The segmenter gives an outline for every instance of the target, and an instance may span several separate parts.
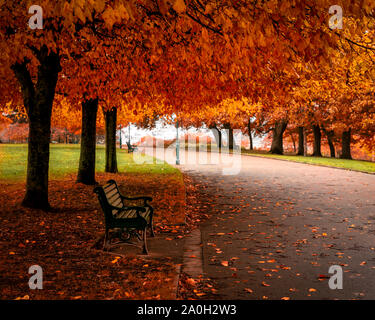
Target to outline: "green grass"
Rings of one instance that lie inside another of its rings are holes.
[[[27,160],[27,144],[0,144],[0,180],[5,180],[9,182],[25,180],[26,176]],[[164,162],[160,163],[155,161],[151,156],[139,156],[135,154],[133,159],[133,154],[128,154],[126,150],[117,149],[117,154],[118,168],[119,172],[147,174],[174,174],[181,175],[180,171]],[[51,144],[50,153],[50,161],[49,174],[51,179],[60,179],[69,175],[76,175],[78,168],[80,152],[80,145]],[[96,154],[96,172],[104,172],[105,164],[105,150],[103,146],[98,146]]]
[[[284,160],[297,162],[310,164],[315,165],[319,165],[346,169],[350,170],[363,172],[370,173],[375,173],[375,162],[356,160],[350,160],[333,158],[319,157],[308,157],[292,155],[276,155],[264,152],[265,151],[256,151],[242,150],[242,154],[247,154],[255,156],[271,158]]]
[[[27,156],[27,145],[23,144],[0,144],[0,180],[9,182],[25,180],[26,176]],[[117,149],[117,156],[119,172],[146,174],[164,174],[181,175],[178,169],[171,166],[164,162],[156,162],[151,156],[142,156],[142,158],[136,154],[128,154],[126,150]],[[79,145],[51,144],[50,161],[50,179],[60,179],[69,175],[75,176],[77,174],[80,152]],[[292,155],[275,155],[258,151],[249,152],[248,150],[242,150],[242,153],[257,156],[292,161],[310,164],[327,166],[348,169],[356,171],[371,173],[375,173],[375,163],[366,161],[325,158],[296,156]],[[96,172],[104,172],[105,160],[105,150],[103,146],[98,146],[96,156]],[[139,159],[142,163],[137,163]]]

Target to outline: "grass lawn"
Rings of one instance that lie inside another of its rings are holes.
[[[27,144],[0,144],[0,181],[13,182],[25,181],[27,164]],[[173,167],[165,163],[155,163],[151,157],[147,156],[140,157],[135,154],[134,161],[133,154],[128,154],[126,149],[117,149],[118,169],[120,173],[149,174],[165,174],[181,176],[180,171]],[[50,153],[50,179],[59,179],[77,174],[80,152],[80,145],[51,144]],[[97,146],[96,161],[96,172],[104,172],[105,164],[105,150],[104,146]],[[138,164],[136,159],[141,160],[142,164]]]
[[[266,157],[271,158],[291,161],[304,163],[316,165],[320,165],[346,169],[350,170],[363,172],[370,173],[375,173],[375,163],[373,162],[357,160],[350,160],[333,158],[319,157],[308,157],[292,155],[276,155],[268,153],[264,151],[256,151],[242,150],[242,154],[248,154],[254,156]]]

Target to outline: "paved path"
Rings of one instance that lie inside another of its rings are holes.
[[[182,151],[182,170],[191,176],[208,203],[201,205],[201,210],[213,213],[212,217],[200,226],[203,247],[203,273],[216,283],[219,299],[280,299],[284,297],[294,299],[375,299],[375,175],[371,175],[343,170],[248,156],[221,156],[226,164],[196,163],[194,153],[189,152],[190,162],[185,164],[185,155]],[[343,290],[330,290],[328,284],[328,268],[333,265],[340,265],[343,269]],[[223,175],[223,167],[239,168],[239,174]],[[174,157],[172,152],[167,153],[167,161],[173,163]]]

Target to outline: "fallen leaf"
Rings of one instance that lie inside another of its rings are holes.
[[[194,279],[190,278],[189,277],[186,281],[189,285],[194,286],[196,285],[196,281]]]

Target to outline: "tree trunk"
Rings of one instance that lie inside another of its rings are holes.
[[[321,133],[320,126],[318,125],[314,125],[313,127],[314,139],[313,152],[313,156],[318,157],[322,157],[321,150]]]
[[[351,128],[348,129],[350,130],[342,132],[342,153],[340,158],[343,159],[352,159],[351,152]]]
[[[291,132],[290,134],[293,145],[293,152],[296,153],[297,152],[296,145],[293,133]]]
[[[28,157],[26,187],[26,193],[22,203],[24,207],[46,210],[50,209],[48,198],[48,182],[49,160],[49,153],[51,133],[51,120],[52,108],[58,76],[58,74],[61,70],[59,52],[55,53],[49,50],[45,45],[39,50],[33,47],[33,52],[39,61],[37,80],[35,86],[27,68],[28,60],[26,59],[21,63],[16,63],[11,67],[14,73],[21,86],[24,104],[29,120]]]
[[[330,150],[330,156],[331,158],[335,158],[335,147],[331,138],[328,138],[328,142]]]
[[[69,143],[69,139],[68,132],[67,128],[65,128],[65,143],[68,144]]]
[[[117,164],[116,149],[116,138],[117,116],[117,108],[114,107],[110,110],[104,112],[105,117],[106,135],[105,139],[106,143],[106,159],[105,172],[114,173],[118,172]]]
[[[298,127],[298,150],[297,155],[303,156],[305,154],[304,133],[304,127]]]
[[[228,148],[230,150],[234,150],[235,146],[234,136],[233,134],[233,130],[230,124],[229,123],[225,123],[227,124],[224,124],[224,128],[227,130]]]
[[[323,130],[325,134],[326,135],[330,150],[330,156],[331,158],[335,158],[335,147],[333,142],[334,132],[333,130],[328,131],[323,128]]]
[[[282,121],[277,121],[273,130],[273,137],[270,152],[274,154],[283,154],[283,134],[287,126],[287,122],[284,120],[280,120]]]
[[[211,127],[211,129],[213,132],[216,142],[218,149],[221,149],[222,145],[222,134],[220,130],[221,129],[218,129],[216,125],[215,125]]]
[[[233,129],[231,128],[229,128],[228,131],[228,144],[229,150],[233,150],[235,147],[234,137],[233,133]]]
[[[307,139],[308,133],[307,128],[304,127],[304,134],[303,138],[304,140],[304,156],[308,156],[308,146]]]
[[[77,182],[82,183],[88,185],[93,185],[96,183],[95,178],[95,169],[96,147],[96,121],[98,105],[98,98],[94,99],[90,99],[82,102],[82,121],[81,144],[80,153],[79,168],[77,178]]]
[[[248,123],[248,130],[249,140],[250,146],[250,150],[253,150],[253,140],[251,130],[251,121],[249,118]]]
[[[119,142],[119,148],[122,149],[122,124],[120,127]]]

